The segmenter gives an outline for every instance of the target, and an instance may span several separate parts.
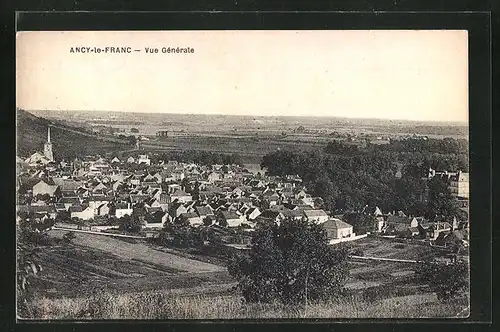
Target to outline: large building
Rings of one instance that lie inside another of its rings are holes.
[[[454,196],[458,198],[469,198],[469,173],[459,172],[455,175],[450,178],[450,183],[449,187],[452,194]]]
[[[442,172],[437,172],[431,168],[429,170],[428,179],[431,179],[436,176],[440,177],[446,181],[453,196],[460,200],[469,200],[469,173],[459,171],[457,172],[450,172],[446,171]]]

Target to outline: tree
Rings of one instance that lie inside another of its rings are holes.
[[[191,191],[191,187],[190,182],[188,178],[184,177],[181,181],[180,186],[181,184],[182,189],[188,193],[192,192]]]
[[[335,209],[335,203],[338,193],[338,192],[329,178],[325,175],[321,176],[323,177],[316,179],[313,190],[313,195],[323,198],[323,207],[325,210],[332,211]]]
[[[146,213],[146,221],[149,223],[161,223],[162,221],[162,219],[165,214],[163,211],[157,211],[152,214],[148,213],[147,215]]]
[[[319,225],[302,220],[289,219],[281,222],[279,226],[273,223],[269,224],[262,224],[257,227],[252,238],[252,247],[248,255],[234,257],[229,265],[229,273],[239,281],[238,287],[247,301],[252,302],[266,302],[278,300],[284,303],[307,303],[311,300],[318,300],[330,298],[341,292],[348,276],[347,257],[347,251],[345,247],[331,247],[328,243],[325,230]]]
[[[195,201],[199,199],[200,187],[200,183],[197,181],[196,180],[192,189],[191,194],[194,201],[195,199]]]
[[[205,217],[203,220],[203,224],[206,226],[211,226],[213,223],[213,221],[211,217],[209,216]]]
[[[441,216],[447,218],[451,218],[459,215],[459,207],[457,202],[455,198],[453,197],[446,181],[443,180],[439,177],[435,177],[428,181],[429,195],[427,210],[428,218],[433,218],[437,216]]]
[[[132,216],[128,215],[124,215],[124,216],[120,218],[120,229],[129,232],[134,233],[138,233],[142,230],[142,225],[137,215]]]
[[[131,135],[127,137],[127,138],[129,145],[135,145],[137,142],[137,140],[135,136]]]
[[[346,155],[353,155],[359,153],[359,148],[355,145],[348,145],[339,141],[330,141],[325,148],[324,151],[329,154]]]
[[[17,231],[16,252],[17,257],[16,264],[16,272],[17,282],[16,284],[18,316],[24,318],[30,318],[34,317],[34,313],[32,309],[31,303],[34,299],[35,294],[29,286],[31,280],[43,270],[40,264],[39,250],[38,246],[47,243],[47,236],[46,232],[48,228],[35,228],[28,222],[22,222],[18,227]]]
[[[417,275],[422,282],[428,284],[428,285],[432,292],[435,292],[439,300],[444,302],[454,298],[461,292],[467,289],[469,283],[468,272],[468,265],[465,261],[461,261],[451,264],[439,264],[433,261],[422,263],[422,265],[417,269]]]
[[[361,213],[348,213],[344,215],[344,217],[347,223],[353,226],[353,232],[358,235],[364,234],[375,231],[375,217],[367,214]]]

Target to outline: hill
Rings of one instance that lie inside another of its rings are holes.
[[[17,133],[17,152],[19,156],[26,157],[37,151],[43,151],[43,145],[47,138],[47,129],[50,124],[51,128],[51,141],[53,145],[54,159],[67,159],[92,154],[103,154],[110,151],[130,148],[130,146],[125,140],[109,137],[103,137],[87,132],[80,128],[68,126],[54,120],[50,120],[36,116],[24,110],[16,110],[17,121],[16,125]]]

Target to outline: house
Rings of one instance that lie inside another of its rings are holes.
[[[92,196],[88,197],[86,201],[87,201],[89,206],[94,209],[96,215],[98,214],[98,210],[97,212],[98,207],[104,204],[108,204],[111,199],[109,197],[105,196]]]
[[[450,179],[449,188],[453,196],[459,198],[457,197],[464,198],[469,198],[469,173],[458,171],[455,175],[451,176]]]
[[[102,183],[100,183],[96,185],[92,190],[93,193],[104,193],[107,189],[107,187]]]
[[[165,212],[160,209],[151,208],[153,209],[148,209],[147,212],[151,215],[155,215],[159,212],[161,212],[161,217],[158,221],[153,218],[145,218],[144,226],[148,228],[163,228],[165,223],[170,220],[166,217],[169,214]]]
[[[134,158],[130,156],[127,160],[127,163],[135,163],[135,159]]]
[[[221,222],[226,223],[228,227],[236,227],[241,225],[241,224],[246,222],[246,219],[244,215],[239,215],[236,213],[232,211],[220,211],[220,212],[217,217],[217,221],[220,226]]]
[[[373,211],[372,214],[373,216],[378,217],[383,216],[383,212],[381,210],[378,206],[376,206]]]
[[[34,198],[38,195],[48,195],[51,197],[55,196],[60,194],[60,190],[58,185],[52,185],[42,180],[39,181],[39,182],[34,185],[32,189]]]
[[[195,208],[196,212],[201,219],[203,220],[208,217],[214,217],[214,213],[210,206],[198,206],[196,207]]]
[[[187,221],[192,226],[198,226],[203,224],[202,218],[195,212],[187,212],[185,213],[181,213],[179,217],[181,220],[183,219]]]
[[[322,223],[327,221],[329,218],[328,214],[323,210],[304,210],[303,213],[307,220],[309,221],[313,221],[318,223]]]
[[[387,218],[386,222],[388,225],[395,224],[403,224],[408,226],[409,227],[411,226],[412,218],[410,218],[403,214],[399,214],[397,215],[389,215]]]
[[[258,220],[272,221],[278,224],[285,219],[285,215],[280,211],[275,211],[268,209],[269,210],[265,210],[258,216]]]
[[[384,217],[381,215],[377,216],[375,216],[375,229],[378,231],[376,232],[381,232],[385,226],[386,224]]]
[[[66,191],[70,192],[70,191],[74,193],[79,188],[84,186],[82,181],[77,181],[73,179],[68,179],[56,177],[53,177],[52,179],[55,185],[59,185],[61,191]]]
[[[425,221],[424,217],[412,217],[410,223],[410,227],[415,228],[419,225],[423,223],[425,223]]]
[[[164,193],[161,193],[159,196],[159,198],[157,200],[160,205],[160,207],[164,210],[162,211],[166,211],[168,210],[168,206],[170,201],[170,196]]]
[[[148,195],[138,194],[130,194],[130,202],[133,204],[143,203],[147,201],[149,198],[149,196]]]
[[[192,197],[191,194],[186,193],[185,191],[179,188],[180,189],[175,190],[170,196],[172,201],[176,200],[180,202],[184,203],[192,201]]]
[[[48,215],[52,218],[54,218],[57,216],[57,212],[55,207],[50,205],[39,205],[41,206],[33,205],[18,205],[17,208],[17,213],[20,214],[30,214],[28,213],[41,214]]]
[[[82,202],[80,198],[76,196],[72,196],[74,197],[63,197],[59,199],[58,203],[63,204],[66,210],[69,210],[70,207],[76,205],[80,205]]]
[[[183,213],[187,213],[188,211],[186,207],[180,202],[175,202],[169,206],[169,214],[174,218],[178,217]]]
[[[153,197],[154,198],[151,198],[146,201],[145,200],[145,205],[150,208],[162,208],[162,206],[158,199]]]
[[[255,220],[260,214],[261,216],[261,212],[258,207],[256,207],[248,209],[246,213],[248,221],[249,220]]]
[[[51,162],[52,161],[45,156],[38,152],[36,152],[24,161],[30,166],[45,165]]]
[[[427,229],[427,234],[430,239],[435,240],[439,237],[440,233],[446,232],[445,233],[452,231],[452,225],[447,222],[436,222],[434,223],[430,223],[429,227]]]
[[[63,212],[67,211],[67,209],[65,205],[61,203],[55,203],[54,206],[57,212],[60,213],[58,212]]]
[[[287,218],[298,220],[302,219],[304,216],[303,210],[297,209],[286,209],[282,211],[283,215]]]
[[[89,206],[76,205],[70,207],[69,210],[71,218],[76,218],[84,220],[89,220],[93,218],[94,216],[94,209]]]
[[[215,183],[213,182],[219,181],[221,180],[221,176],[220,173],[214,172],[210,172],[207,177],[207,181],[210,183]]]
[[[459,246],[463,245],[464,241],[464,237],[462,233],[459,231],[452,231],[448,232],[441,232],[436,239],[435,242],[436,245],[444,246],[448,247],[453,246]]]
[[[157,172],[153,175],[153,176],[157,183],[161,183],[163,182],[163,178],[161,174]]]
[[[125,203],[121,202],[116,204],[115,215],[118,218],[120,218],[126,215],[132,215],[133,210],[131,207],[130,203]]]
[[[339,219],[335,218],[332,218],[320,224],[326,231],[328,240],[333,240],[356,236],[353,232],[353,226]]]
[[[148,155],[139,155],[137,161],[138,164],[144,164],[149,165],[151,164],[151,160],[150,160]]]
[[[97,207],[96,212],[96,214],[100,216],[104,216],[109,214],[111,209],[109,203],[106,202]]]
[[[389,223],[391,224],[386,224],[382,231],[385,235],[394,235],[399,237],[406,238],[412,237],[412,232],[410,229],[410,224],[404,223]]]
[[[114,157],[111,161],[112,164],[116,163],[120,163],[121,161],[116,157]]]
[[[151,174],[147,173],[142,179],[142,182],[156,182],[157,179]]]

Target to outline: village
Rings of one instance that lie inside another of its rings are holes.
[[[388,238],[413,239],[437,246],[467,247],[468,222],[458,221],[455,216],[452,220],[431,221],[421,216],[408,216],[400,211],[382,211],[377,207],[367,207],[359,212],[370,217],[373,225],[361,228],[348,223],[342,214],[332,215],[324,210],[322,198],[311,196],[297,174],[281,177],[252,172],[239,165],[203,165],[161,159],[154,163],[148,154],[139,152],[124,159],[90,156],[70,161],[54,162],[49,126],[43,152],[37,152],[25,159],[17,158],[17,190],[18,194],[17,223],[54,221],[53,226],[60,229],[130,235],[131,231],[122,225],[134,215],[140,225],[134,229],[132,235],[147,238],[156,238],[167,224],[183,224],[195,227],[213,227],[219,230],[231,229],[240,235],[236,244],[230,237],[226,244],[242,249],[248,248],[252,232],[256,225],[263,222],[279,223],[289,218],[302,219],[320,224],[325,228],[330,244],[353,241],[375,234]],[[463,207],[467,209],[468,195],[468,173],[438,172],[430,169],[428,177],[440,176],[449,179],[450,190]]]

